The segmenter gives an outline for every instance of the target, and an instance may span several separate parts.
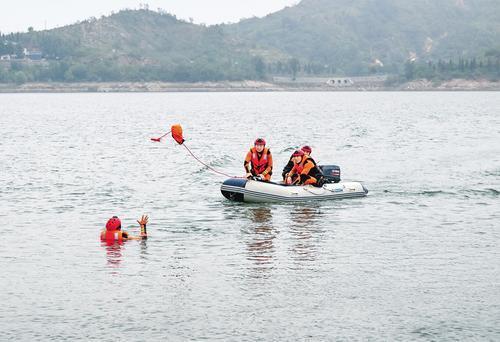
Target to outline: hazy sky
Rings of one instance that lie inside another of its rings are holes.
[[[162,8],[182,19],[187,19],[191,17],[198,23],[212,24],[226,22],[235,22],[242,18],[247,18],[253,16],[262,16],[290,5],[296,4],[300,0],[149,0],[142,0],[138,1],[132,0],[2,0],[0,15],[0,31],[4,33],[15,31],[26,31],[29,26],[33,26],[37,30],[65,25],[94,16],[99,17],[124,8],[138,8],[140,4],[147,3],[151,9]]]

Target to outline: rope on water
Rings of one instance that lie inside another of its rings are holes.
[[[209,165],[205,163],[201,160],[187,147],[185,143],[182,144],[185,148],[193,158],[208,169],[215,173],[231,178],[237,178],[244,179],[245,177],[232,176],[230,175],[215,169]]]

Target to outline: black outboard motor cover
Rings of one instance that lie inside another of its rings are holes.
[[[341,180],[341,171],[339,166],[335,165],[320,165],[319,167],[321,170],[327,183],[339,183]]]

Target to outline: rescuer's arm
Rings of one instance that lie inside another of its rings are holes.
[[[125,239],[130,240],[143,240],[147,239],[147,233],[146,226],[148,222],[149,217],[146,215],[142,215],[141,219],[136,221],[139,223],[140,227],[140,236],[133,236],[129,235],[126,237],[124,237]]]
[[[303,175],[308,175],[311,170],[314,166],[314,165],[311,161],[307,160],[305,164],[303,169],[301,173]]]
[[[262,172],[262,175],[265,176],[271,172],[272,172],[273,166],[273,162],[272,155],[270,151],[268,151],[268,165],[266,169]]]
[[[252,177],[251,168],[251,161],[252,155],[250,151],[249,151],[246,156],[245,158],[244,165],[246,176],[247,178]]]

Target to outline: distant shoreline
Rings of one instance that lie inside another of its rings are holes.
[[[11,84],[0,84],[0,93],[129,93],[150,92],[154,93],[169,92],[286,92],[301,91],[308,92],[353,91],[500,91],[500,82],[494,82],[486,80],[470,80],[456,79],[436,84],[427,80],[418,80],[392,86],[381,85],[336,87],[326,84],[275,83],[256,81],[247,81],[231,82],[227,81],[217,82],[187,83],[149,82],[90,82],[68,83],[26,83],[21,85]]]

